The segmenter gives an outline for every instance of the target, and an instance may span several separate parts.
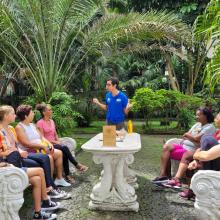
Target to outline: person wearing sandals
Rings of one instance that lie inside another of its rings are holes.
[[[69,160],[79,171],[84,172],[88,169],[88,167],[82,164],[78,163],[74,157],[72,155],[68,147],[64,145],[63,146],[61,142],[59,139],[56,129],[55,123],[52,118],[52,109],[50,105],[44,104],[39,104],[35,106],[37,110],[40,111],[42,118],[36,124],[41,133],[49,142],[53,144],[54,148],[57,149],[61,150],[63,154],[63,164],[64,172],[66,176],[66,180],[72,183],[74,183],[74,179],[70,176],[69,164]]]
[[[208,134],[213,135],[215,131],[215,127],[211,123],[213,122],[214,118],[210,109],[206,108],[199,108],[196,112],[196,118],[198,122],[195,124],[193,126],[188,132],[183,135],[183,140],[181,144],[175,144],[169,145],[165,144],[163,148],[163,152],[161,158],[161,167],[160,176],[156,177],[152,182],[158,184],[163,183],[167,186],[174,187],[181,187],[180,179],[187,169],[188,165],[188,161],[193,155],[195,151],[199,147],[200,139],[204,134]],[[167,169],[170,159],[178,160],[181,161],[179,167],[178,171],[174,178],[173,177],[170,181],[168,176]]]
[[[37,168],[28,168],[23,166],[21,154],[25,157],[25,152],[19,152],[16,146],[15,137],[15,133],[13,127],[9,126],[9,124],[15,121],[16,116],[14,110],[11,106],[5,106],[0,106],[0,141],[1,139],[0,148],[0,157],[9,163],[19,168],[23,169],[26,173],[28,177],[29,181],[33,188],[32,193],[34,204],[34,213],[33,218],[34,220],[41,219],[49,220],[56,219],[56,214],[48,213],[44,211],[52,211],[57,209],[60,207],[60,203],[51,201],[47,194],[45,178],[43,169],[39,167]]]
[[[215,124],[217,128],[218,128],[213,136],[211,135],[204,135],[201,139],[200,143],[200,147],[195,153],[193,156],[193,161],[189,164],[188,169],[191,170],[198,169],[209,170],[220,171],[220,144],[219,146],[220,138],[220,113],[218,113],[215,118]],[[180,193],[179,194],[180,197],[190,199],[196,197],[191,189],[187,189]]]
[[[63,177],[63,164],[62,153],[60,150],[54,149],[53,145],[42,136],[40,132],[32,122],[34,117],[34,112],[32,111],[32,107],[29,105],[20,105],[17,109],[16,114],[18,118],[20,121],[15,128],[17,135],[19,144],[19,148],[30,153],[38,155],[42,152],[48,155],[50,159],[51,175],[53,175],[54,171],[54,164],[56,168],[57,173],[56,171],[57,176],[54,182],[56,186],[71,186],[71,184],[66,181]]]

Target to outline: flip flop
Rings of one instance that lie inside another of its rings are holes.
[[[75,184],[75,179],[69,175],[70,176],[66,176],[66,178],[65,178],[67,182],[69,182],[71,184]]]
[[[80,173],[85,173],[88,169],[88,167],[84,165],[80,164],[78,164],[79,167],[78,168],[76,167],[78,171],[82,172]]]

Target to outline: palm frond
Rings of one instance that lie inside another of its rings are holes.
[[[17,66],[27,68],[31,76],[28,79],[32,88],[34,89],[36,93],[42,96],[44,100],[48,100],[53,92],[67,87],[79,71],[79,67],[84,69],[83,62],[90,57],[98,60],[107,51],[111,54],[114,49],[121,50],[136,42],[149,42],[152,46],[148,48],[154,50],[153,45],[164,45],[164,50],[168,49],[168,45],[172,43],[179,46],[184,40],[188,46],[191,36],[188,28],[177,16],[170,12],[162,11],[158,12],[152,11],[144,14],[130,13],[126,15],[114,14],[108,14],[105,6],[107,1],[101,0],[15,0],[0,0],[0,48],[9,59]],[[169,52],[175,52],[174,50]]]

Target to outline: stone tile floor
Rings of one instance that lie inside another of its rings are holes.
[[[180,199],[176,191],[169,189],[162,189],[153,185],[150,181],[156,174],[158,167],[160,149],[158,143],[162,145],[163,136],[148,136],[142,135],[142,150],[135,155],[135,161],[132,167],[136,172],[138,177],[139,188],[136,191],[140,208],[139,213],[129,212],[116,212],[92,211],[88,210],[89,196],[93,186],[98,180],[101,170],[101,166],[93,164],[91,154],[83,152],[80,152],[77,156],[77,160],[88,165],[89,169],[86,174],[74,174],[77,183],[72,187],[64,189],[72,193],[72,199],[66,200],[61,200],[63,208],[57,212],[59,220],[127,220],[196,220],[198,217],[194,209],[193,202]],[[25,203],[20,213],[21,218],[22,220],[31,219],[32,209],[33,204],[31,198],[30,190],[25,190]]]

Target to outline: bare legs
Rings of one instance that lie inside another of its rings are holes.
[[[57,179],[59,179],[63,178],[63,173],[62,175],[63,167],[63,158],[62,151],[55,149],[54,148],[54,153],[51,155],[49,155],[50,159],[51,168],[51,172],[52,176],[54,172],[54,167],[56,167],[57,177]]]
[[[171,173],[170,172],[168,168],[170,167],[170,152],[172,151],[173,147],[172,145],[166,144],[163,147],[163,151],[161,156],[160,165],[160,175],[161,177],[166,176],[167,176]]]
[[[39,212],[41,209],[41,201],[43,200],[47,200],[48,198],[46,190],[46,184],[44,174],[44,172],[42,168],[28,168],[27,171],[27,176],[28,174],[30,184],[33,186],[33,190],[32,193],[34,202],[34,206],[35,212]]]
[[[192,161],[193,153],[194,155],[195,151],[188,151],[184,153],[182,157],[179,165],[178,170],[175,176],[175,178],[179,178],[178,179],[182,178],[186,171],[187,171],[188,167],[190,161]]]

